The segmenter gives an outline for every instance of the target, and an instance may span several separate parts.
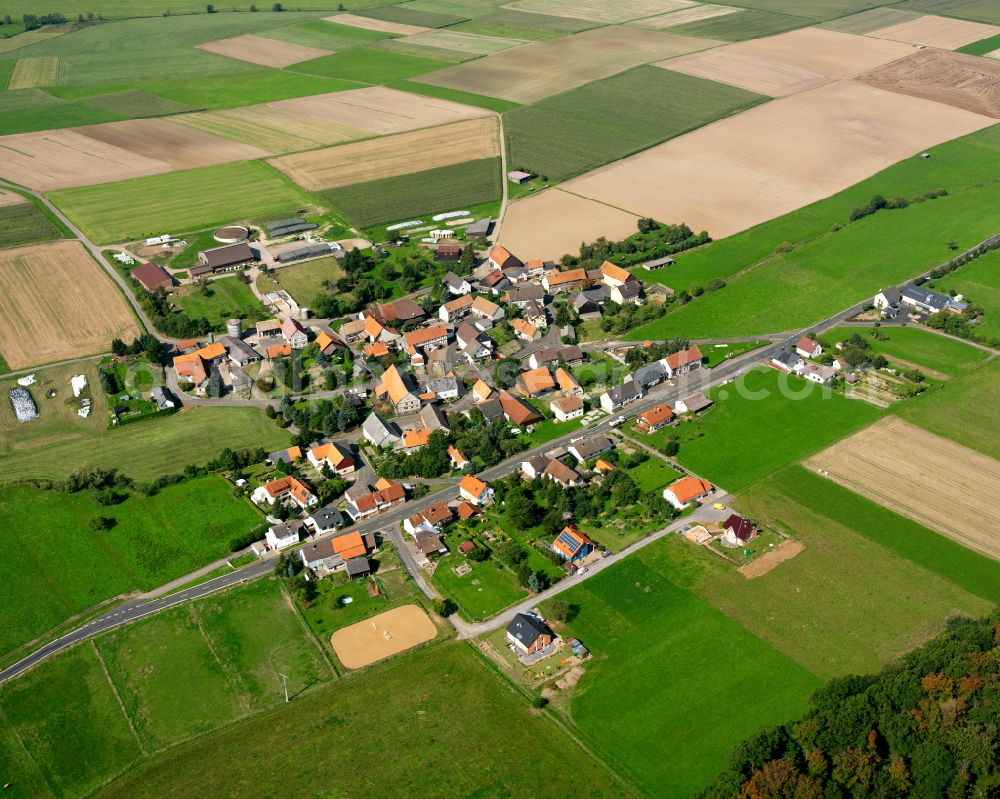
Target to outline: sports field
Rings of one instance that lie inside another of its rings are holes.
[[[462,121],[450,125],[430,128],[281,157],[270,162],[294,181],[308,190],[328,189],[424,171],[472,160],[499,157],[498,124],[495,116]]]
[[[50,199],[95,242],[108,243],[137,239],[171,230],[195,230],[257,216],[288,214],[302,207],[313,205],[314,201],[281,174],[262,162],[251,161],[172,173],[125,181],[51,192]]]
[[[118,289],[78,241],[66,241],[0,250],[0,353],[12,370],[106,351],[114,337],[131,342],[141,331],[132,310]],[[95,306],[103,309],[99,315],[92,312]]]
[[[679,55],[712,46],[713,42],[634,28],[612,26],[509,50],[422,76],[419,82],[526,103],[530,103],[617,73],[643,63]]]
[[[226,447],[234,449],[263,447],[269,451],[288,445],[290,436],[256,408],[204,407],[112,430],[107,428],[99,412],[84,420],[64,403],[69,382],[54,385],[60,393],[53,401],[37,395],[40,418],[29,425],[18,425],[8,402],[0,403],[0,451],[4,456],[0,461],[0,483],[36,479],[61,479],[83,464],[112,467],[137,480],[147,481],[159,476],[180,472],[186,464],[202,464],[216,457]],[[65,376],[83,371],[81,364],[74,369],[66,368]]]
[[[950,290],[963,294],[965,300],[983,309],[983,314],[979,316],[975,329],[976,333],[983,336],[1000,338],[1000,253],[993,251],[960,268],[960,270],[932,283],[937,290],[946,292]]]
[[[451,210],[462,210],[469,206],[499,200],[501,191],[498,158],[475,160],[415,173],[341,187],[323,192],[324,197],[353,224],[363,227]]]
[[[941,336],[920,327],[882,327],[877,331],[852,327],[838,327],[825,332],[820,338],[832,344],[845,340],[857,332],[870,344],[872,353],[882,354],[896,361],[898,365],[927,370],[954,377],[983,362],[988,356],[987,352],[956,340]],[[873,336],[874,332],[878,333],[878,339]]]
[[[365,667],[432,640],[437,636],[437,627],[422,608],[416,605],[404,605],[387,611],[355,624],[338,630],[332,634],[330,644],[342,664],[350,670]]]
[[[806,466],[819,474],[990,557],[1000,560],[1000,525],[992,522],[1000,510],[1000,462],[907,423],[895,417],[888,417],[807,459]]]
[[[308,698],[148,760],[99,793],[100,799],[161,797],[166,791],[175,797],[235,797],[265,793],[292,799],[312,799],[318,783],[339,787],[330,796],[348,797],[362,780],[377,796],[410,798],[416,790],[428,798],[458,795],[564,797],[585,783],[588,795],[600,799],[620,796],[630,790],[587,754],[544,714],[533,712],[524,696],[514,690],[466,644],[456,644],[396,659],[370,673],[312,691]],[[416,734],[402,747],[397,737],[384,735],[386,729],[408,729]],[[264,757],[270,766],[259,771],[247,769],[246,763]],[[519,768],[522,750],[531,752],[534,769]],[[444,784],[440,772],[442,760],[456,763]],[[271,750],[268,741],[295,740],[297,745]],[[517,730],[519,746],[510,748],[508,730]],[[544,781],[537,780],[535,768],[548,775]]]
[[[642,65],[618,75],[577,88],[507,113],[504,118],[510,164],[556,180],[564,179],[633,153],[763,101],[765,97],[719,83]],[[620,110],[609,116],[607,109],[613,106]]]
[[[22,195],[12,192],[0,193],[0,249],[21,246],[55,240],[65,236],[63,230],[33,201]]]

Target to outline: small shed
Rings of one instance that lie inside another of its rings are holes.
[[[534,176],[532,173],[520,170],[514,170],[507,173],[507,176],[510,181],[520,185],[531,180]]]

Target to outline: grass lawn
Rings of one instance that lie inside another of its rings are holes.
[[[314,299],[324,291],[322,283],[326,281],[335,282],[345,275],[336,258],[330,257],[295,265],[273,269],[270,276],[259,275],[257,279],[257,290],[266,293],[280,289],[286,291],[302,306],[311,307]],[[272,281],[272,277],[278,281],[278,286]]]
[[[562,180],[624,157],[766,100],[763,96],[723,84],[651,66],[641,66],[620,74],[570,90],[506,114],[504,119],[510,165],[554,180]],[[606,113],[611,106],[617,110],[612,116]]]
[[[543,421],[534,425],[530,433],[525,432],[521,434],[521,438],[526,444],[526,449],[531,449],[558,437],[581,429],[581,421],[578,419],[561,422],[549,417],[548,400],[543,398],[529,401],[538,411],[547,417]]]
[[[170,486],[150,498],[133,494],[116,506],[100,506],[91,491],[68,494],[45,491],[21,484],[0,489],[0,514],[10,522],[3,533],[5,549],[18,552],[18,557],[6,559],[0,567],[6,600],[0,607],[0,652],[5,652],[47,631],[69,617],[113,597],[137,590],[151,589],[230,553],[229,540],[249,531],[263,519],[246,500],[233,499],[229,483],[214,475]],[[117,524],[110,530],[95,532],[88,529],[88,521],[97,515],[112,518]],[[18,603],[13,598],[36,594],[33,602]]]
[[[134,725],[147,750],[154,751],[225,724],[252,712],[284,701],[280,673],[288,675],[290,696],[333,677],[318,649],[286,600],[278,580],[263,579],[197,602],[187,604],[100,637],[97,644]]]
[[[942,292],[953,290],[964,295],[965,301],[981,307],[984,312],[978,319],[975,331],[979,334],[988,338],[1000,338],[1000,251],[994,250],[963,266],[957,271],[929,284],[934,288]]]
[[[584,752],[545,715],[532,711],[526,699],[464,644],[453,644],[396,658],[382,666],[311,693],[308,701],[294,702],[151,759],[100,792],[101,798],[211,797],[280,796],[286,799],[313,799],[319,784],[329,799],[356,797],[360,783],[373,795],[385,797],[522,796],[563,798],[585,784],[588,796],[600,799],[622,796],[627,790],[602,766]],[[533,769],[520,767],[524,752],[531,752]],[[407,731],[405,746],[400,735],[386,735],[387,730]],[[268,768],[248,768],[246,764],[266,760]],[[511,730],[516,730],[518,746],[510,746]],[[274,741],[294,741],[294,745],[273,747]]]
[[[52,192],[48,197],[93,240],[104,243],[138,239],[162,230],[195,230],[264,214],[292,214],[296,209],[314,204],[312,198],[267,164],[256,160],[175,172],[118,182]]]
[[[499,157],[475,160],[415,173],[360,183],[329,190],[321,193],[333,207],[352,223],[360,227],[369,227],[382,223],[419,217],[450,210],[466,210],[469,206],[498,200],[501,194]]]
[[[882,327],[877,331],[865,328],[839,327],[826,332],[819,337],[832,345],[836,342],[845,340],[857,331],[871,344],[872,352],[904,360],[947,375],[955,376],[984,361],[989,353],[970,345],[932,333],[920,327]],[[877,340],[871,335],[875,331],[885,340]]]
[[[85,643],[40,665],[0,688],[0,758],[4,782],[12,783],[15,797],[75,797],[89,795],[111,776],[120,772],[142,755],[139,746],[120,708],[92,644]]]
[[[216,331],[224,331],[226,322],[229,318],[238,318],[254,322],[263,320],[271,316],[254,294],[249,285],[245,284],[239,277],[228,277],[209,281],[208,290],[210,294],[206,297],[200,288],[195,286],[184,286],[177,290],[179,305],[190,318],[206,318]]]
[[[701,345],[701,349],[705,357],[704,365],[708,368],[712,368],[732,358],[766,345],[768,341],[754,341],[750,342],[739,342],[717,345]]]
[[[652,796],[688,796],[705,785],[724,767],[731,746],[764,725],[778,723],[804,710],[809,694],[820,684],[820,680],[676,582],[673,566],[662,557],[663,545],[655,543],[560,596],[579,609],[566,632],[581,639],[595,656],[571,698],[570,715],[586,740],[619,772],[631,774]],[[670,757],[650,757],[650,741]]]
[[[746,273],[718,292],[713,292],[688,305],[700,307],[696,315],[690,309],[681,311],[677,321],[673,313],[631,332],[628,337],[637,340],[666,337],[664,331],[687,318],[683,336],[694,337],[703,313],[713,317],[707,325],[717,337],[727,324],[740,329],[748,328],[749,316],[760,312],[769,298],[738,283],[764,285],[776,292],[775,302],[788,303],[789,283],[803,282],[807,289],[839,275],[847,285],[849,298],[840,308],[861,300],[868,285],[872,285],[871,294],[892,281],[889,272],[912,276],[924,258],[932,264],[952,257],[945,244],[953,237],[962,245],[972,243],[975,212],[969,211],[970,227],[958,237],[944,234],[958,220],[946,221],[951,206],[965,208],[965,202],[939,209],[933,204],[956,198],[948,197],[868,217],[833,234],[830,226],[846,223],[853,208],[868,202],[873,195],[914,197],[931,190],[943,188],[954,194],[982,184],[983,165],[1000,163],[1000,125],[934,147],[932,159],[908,158],[835,195],[781,217],[676,257],[677,263],[663,271],[662,280],[675,288],[703,286],[713,278],[729,279],[738,273]],[[884,239],[868,240],[866,234],[881,236],[885,225],[887,234],[926,214],[936,216],[929,230],[905,240],[904,253],[920,255],[917,261],[905,261]],[[859,250],[849,253],[850,282],[843,265],[832,260],[843,244],[828,248],[825,244],[849,233],[849,241],[860,233],[864,240],[855,242]],[[813,261],[820,257],[827,259],[824,273],[810,275],[798,267],[803,251]],[[773,270],[769,264],[788,263],[789,275],[779,275],[772,285],[767,279]],[[857,264],[887,257],[886,265],[866,266],[873,278],[869,280]],[[795,247],[791,253],[776,256],[775,249],[786,241]],[[769,329],[781,326],[784,319],[758,318]],[[746,294],[752,305],[743,311],[737,301]],[[845,290],[833,288],[829,297],[839,297]],[[800,306],[808,311],[811,305],[800,298]],[[930,235],[931,244],[922,243]]]
[[[36,205],[33,200],[17,204],[0,206],[0,248],[15,247],[60,239],[66,237],[62,228]]]
[[[642,493],[646,493],[662,489],[669,483],[679,478],[681,474],[660,458],[650,455],[649,459],[641,464],[628,470],[628,473],[639,488]],[[637,433],[633,436],[641,441],[641,434]]]
[[[13,429],[6,424],[14,417],[7,402],[0,409],[0,483],[34,479],[60,479],[80,466],[89,464],[116,468],[134,479],[145,481],[164,474],[180,472],[186,464],[202,464],[215,457],[227,446],[233,449],[262,447],[270,451],[288,445],[291,437],[256,408],[204,407],[117,429],[110,429],[93,413],[89,419],[80,419],[73,411],[72,418],[55,418],[45,426],[39,421]]]
[[[658,449],[669,436],[678,435],[681,441],[679,463],[729,491],[738,491],[778,468],[806,457],[878,418],[882,413],[867,403],[845,399],[841,394],[797,377],[761,367],[750,371],[734,383],[709,391],[716,405],[693,419],[656,432],[645,440]]]
[[[292,65],[289,69],[296,72],[369,84],[382,84],[405,79],[441,68],[447,65],[445,61],[419,57],[377,49],[355,49],[348,52],[340,52]]]
[[[995,458],[1000,458],[1000,438],[996,435],[1000,426],[1000,359],[995,358],[944,385],[932,388],[914,402],[902,403],[896,413],[910,422]]]
[[[460,541],[457,537],[449,540],[451,553],[441,558],[434,573],[433,582],[442,594],[456,600],[462,616],[468,620],[481,620],[492,615],[506,607],[527,597],[528,593],[520,587],[514,574],[494,558],[477,564],[457,552],[457,545]],[[472,569],[470,573],[460,577],[454,573],[453,568],[466,562]]]

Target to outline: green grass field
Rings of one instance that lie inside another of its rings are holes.
[[[899,415],[912,423],[1000,460],[1000,439],[996,434],[1000,421],[1000,359],[994,359],[944,385],[932,388],[916,402],[903,404],[898,410]]]
[[[912,11],[901,11],[894,8],[887,8],[883,7],[860,12],[826,22],[818,26],[827,29],[861,35],[887,27],[909,21],[918,17],[918,12]]]
[[[741,0],[740,5],[764,11],[791,14],[799,14],[807,10],[809,16],[822,19],[839,17],[858,12],[875,7],[891,4],[892,0],[812,0],[804,4],[798,0]]]
[[[157,17],[169,14],[196,15],[202,19],[206,18],[206,5],[198,0],[97,0],[86,5],[95,15],[99,14],[105,19],[118,19],[130,17]],[[47,7],[54,12],[62,12],[69,18],[75,18],[79,10],[79,6],[69,0],[56,0]],[[301,9],[315,9],[327,11],[337,6],[326,0],[297,0],[295,7]],[[286,16],[293,16],[289,11],[279,15],[270,13],[272,4],[259,4],[259,16],[282,19]],[[349,4],[352,9],[377,4],[377,0],[354,0]],[[231,10],[245,12],[249,10],[249,6],[220,6],[216,6],[217,12],[226,12]],[[247,16],[246,13],[235,14],[217,13],[219,17]]]
[[[129,118],[150,117],[175,114],[194,110],[191,106],[152,94],[142,90],[128,90],[89,97],[82,101],[89,105],[94,106],[102,110]]]
[[[388,85],[389,87],[400,90],[422,95],[489,109],[500,113],[520,107],[517,103],[509,101],[461,91],[403,80]]]
[[[190,318],[207,318],[216,330],[224,331],[227,319],[238,318],[253,322],[269,318],[270,314],[257,298],[249,286],[238,277],[211,280],[207,289],[212,293],[208,296],[203,295],[201,289],[194,286],[178,289],[179,305]]]
[[[567,631],[582,640],[595,656],[571,698],[570,715],[584,737],[617,771],[631,774],[651,796],[688,796],[709,782],[725,764],[730,748],[744,735],[792,716],[806,706],[806,700],[820,680],[677,583],[675,574],[658,544],[646,548],[560,596],[580,609]],[[670,756],[650,757],[651,743]]]
[[[689,35],[709,39],[716,39],[726,41],[740,41],[770,36],[812,24],[815,20],[792,15],[754,10],[748,10],[740,12],[684,24],[670,28],[670,33]]]
[[[14,247],[55,240],[66,237],[63,231],[32,199],[22,203],[0,206],[0,248]]]
[[[900,6],[904,9],[977,21],[993,24],[1000,24],[1000,7],[991,0],[910,0]]]
[[[766,100],[763,96],[722,84],[651,66],[641,66],[618,75],[568,91],[506,114],[504,118],[509,160],[514,168],[522,168],[554,180],[562,180],[626,156]],[[616,107],[616,114],[607,114],[610,107]]]
[[[998,34],[966,45],[957,49],[956,52],[974,55],[984,55],[1000,48],[1000,34]]]
[[[115,113],[79,102],[68,102],[39,89],[23,89],[15,91],[0,91],[0,114],[4,119],[3,134],[10,134],[80,125],[94,124],[118,120],[123,118]],[[0,84],[5,84],[2,80],[4,62],[0,61]]]
[[[97,412],[87,419],[77,417],[75,411],[53,412],[51,422],[44,424],[45,415],[31,425],[16,427],[8,402],[0,406],[0,484],[30,479],[61,479],[79,466],[88,464],[116,468],[134,479],[146,481],[161,475],[180,472],[186,464],[202,464],[217,456],[225,446],[235,449],[261,446],[270,451],[289,444],[290,436],[256,408],[206,407],[112,430]],[[39,401],[40,410],[44,415],[45,401]]]
[[[509,38],[540,40],[555,38],[599,26],[595,22],[575,18],[540,14],[499,7],[493,13],[453,26],[448,26],[450,30]]]
[[[867,403],[850,400],[817,384],[764,367],[760,367],[745,374],[733,383],[709,392],[716,405],[694,419],[656,432],[643,440],[659,448],[668,436],[678,435],[682,441],[678,459],[681,464],[729,491],[738,491],[780,467],[804,458],[878,418],[881,412]]]
[[[357,28],[320,19],[297,23],[266,31],[262,34],[264,37],[337,52],[352,48],[365,46],[384,39],[391,38],[391,34]]]
[[[11,771],[4,769],[4,781],[13,783],[14,795],[26,797],[78,797],[87,795],[141,756],[141,751],[115,698],[107,677],[92,645],[84,644],[46,662],[21,677],[0,687],[0,731],[0,763],[16,763]]]
[[[451,210],[461,210],[473,205],[499,200],[501,192],[498,158],[471,161],[411,174],[356,184],[326,191],[321,193],[331,205],[353,224],[364,227]]]
[[[999,185],[983,182],[983,164],[1000,164],[1000,124],[935,147],[932,159],[909,158],[830,198],[677,257],[677,264],[666,269],[661,278],[675,288],[704,285],[713,278],[729,279],[740,272],[725,288],[628,334],[633,340],[668,337],[678,330],[686,337],[697,337],[703,328],[718,337],[730,330],[771,332],[794,327],[796,319],[817,319],[856,302],[887,284],[912,276],[924,267],[945,261],[954,254],[946,245],[953,238],[961,246],[971,246],[993,232],[977,209],[977,203],[994,201]],[[832,233],[831,226],[846,223],[853,208],[868,202],[873,195],[914,197],[939,187],[949,190],[950,196],[872,215]],[[779,254],[774,251],[784,242],[794,245],[791,252]],[[896,245],[903,240],[905,255]]]
[[[154,751],[229,723],[250,713],[284,702],[280,673],[287,674],[289,695],[295,695],[333,677],[331,671],[275,580],[265,579],[163,613],[98,638],[98,646],[127,711],[147,751]]]
[[[520,587],[514,574],[492,558],[481,563],[470,561],[453,549],[451,553],[441,558],[434,574],[433,582],[442,594],[451,598],[458,604],[462,616],[468,620],[481,620],[526,597],[527,593]],[[472,567],[472,572],[459,578],[452,569],[463,562]]]
[[[266,214],[288,214],[315,201],[286,178],[263,162],[250,161],[176,172],[131,180],[52,192],[48,197],[94,241],[109,243],[141,238],[160,230],[194,230]]]
[[[314,299],[324,291],[322,284],[327,281],[335,282],[345,274],[335,257],[317,259],[306,263],[275,269],[270,276],[259,275],[257,279],[257,287],[263,294],[280,289],[287,291],[300,305],[311,307]],[[271,276],[278,281],[277,285],[272,281]]]
[[[90,491],[71,494],[48,492],[28,486],[8,486],[0,490],[0,514],[10,522],[3,533],[6,550],[19,553],[16,558],[5,559],[0,569],[7,598],[35,595],[31,602],[4,602],[0,608],[0,654],[43,634],[66,619],[104,601],[135,590],[149,590],[229,554],[229,540],[252,529],[263,519],[247,501],[233,499],[231,486],[220,477],[210,476],[171,486],[152,497],[130,496],[118,506],[101,506]],[[110,530],[95,532],[88,529],[88,521],[97,515],[112,518],[117,524]]]
[[[964,295],[966,301],[981,307],[985,313],[978,320],[975,330],[978,334],[988,337],[1000,337],[1000,251],[994,250],[963,266],[959,270],[929,284],[938,290],[944,292],[953,290]]]
[[[641,464],[629,470],[628,473],[639,488],[642,493],[660,490],[669,483],[679,478],[681,474],[660,458],[651,455],[649,459]],[[635,434],[635,439],[642,441],[641,434]]]
[[[98,794],[102,799],[162,797],[166,792],[176,799],[203,797],[281,796],[285,799],[314,799],[318,784],[329,799],[349,799],[363,783],[367,792],[383,797],[530,796],[542,799],[567,796],[585,784],[588,796],[600,799],[622,796],[627,790],[544,715],[532,711],[527,701],[465,644],[456,644],[401,657],[375,670],[312,692],[307,701],[298,701],[148,760]],[[246,765],[265,758],[269,767],[258,770]],[[524,752],[531,752],[532,768],[522,768]],[[387,730],[407,731],[405,746],[401,734],[386,734]],[[511,730],[516,730],[518,746],[510,746]],[[295,745],[272,747],[275,741],[293,741]]]
[[[864,328],[838,327],[825,332],[820,338],[832,345],[836,342],[845,340],[855,333],[860,333],[871,345],[871,352],[897,358],[951,376],[955,376],[984,361],[989,353],[958,341],[941,336],[918,327],[883,327],[878,330],[879,336],[885,339],[876,340],[871,334],[873,330]]]
[[[377,49],[356,49],[294,64],[290,69],[295,72],[371,84],[383,84],[402,80],[440,68],[446,64],[439,60],[419,57]]]

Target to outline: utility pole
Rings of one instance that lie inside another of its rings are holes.
[[[289,699],[287,685],[287,676],[280,672],[279,675],[282,679],[285,699],[285,702],[288,703]]]

